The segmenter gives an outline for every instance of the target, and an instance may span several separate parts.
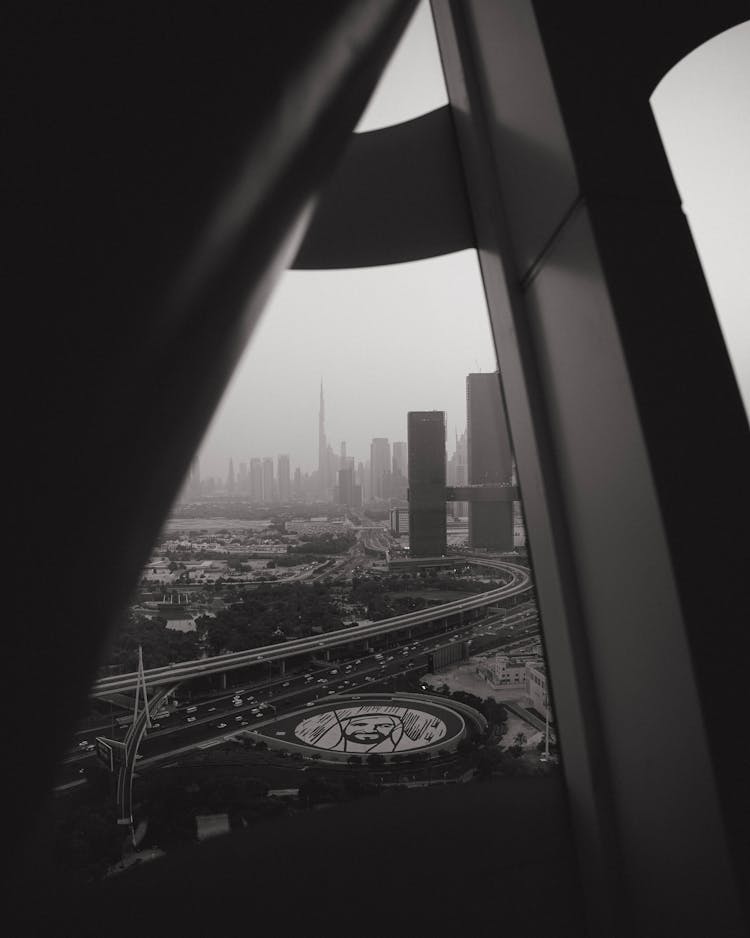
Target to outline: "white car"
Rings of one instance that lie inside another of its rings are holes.
[[[192,716],[187,718],[187,722],[190,723],[195,722],[196,718]]]
[[[314,701],[310,701],[305,704],[306,707],[310,707],[314,705]]]
[[[240,722],[244,719],[243,718],[242,716],[238,716],[234,719],[238,722]]]
[[[218,724],[217,727],[217,728],[221,729],[226,728],[227,724],[222,722],[223,723]]]

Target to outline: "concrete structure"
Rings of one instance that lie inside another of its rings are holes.
[[[531,701],[531,707],[544,716],[545,710],[549,705],[549,719],[551,723],[554,721],[548,693],[546,663],[541,660],[526,663],[527,679],[527,693]]]
[[[527,661],[505,655],[495,655],[477,663],[477,673],[484,677],[488,682],[498,687],[517,686],[525,689],[527,685]]]
[[[393,534],[398,535],[405,535],[409,533],[409,510],[402,508],[392,508],[390,512],[390,529]]]
[[[446,507],[445,413],[441,411],[408,412],[409,527],[410,531],[410,552],[412,557],[439,556],[445,554],[447,547],[446,518]]]

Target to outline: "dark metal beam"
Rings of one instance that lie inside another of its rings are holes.
[[[323,193],[304,240],[292,266],[297,269],[366,267],[415,260],[474,247],[474,234],[452,122],[447,106],[409,121],[379,130],[353,135],[342,159]]]

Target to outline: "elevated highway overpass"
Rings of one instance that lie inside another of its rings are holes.
[[[263,663],[279,661],[304,654],[319,653],[338,646],[351,644],[406,630],[416,626],[442,620],[454,615],[487,607],[527,591],[533,587],[528,569],[520,565],[497,560],[481,559],[480,563],[508,573],[509,581],[502,586],[477,595],[376,622],[244,651],[226,654],[144,671],[145,684],[150,688],[177,683],[203,676],[221,673]],[[94,684],[89,695],[93,698],[110,698],[115,694],[135,691],[139,681],[138,671],[126,674],[104,678]]]

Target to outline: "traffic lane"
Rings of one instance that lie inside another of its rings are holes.
[[[215,697],[204,703],[179,708],[154,720],[156,732],[150,732],[150,738],[184,731],[188,725],[204,724],[212,720],[240,722],[235,718],[240,714],[247,714],[260,703],[259,697],[274,697],[277,702],[291,700],[319,682],[315,674],[327,675],[326,679],[336,678],[338,689],[342,689],[341,680],[345,675],[352,679],[358,677],[373,676],[382,669],[373,654],[336,668],[309,669],[306,674],[291,676],[289,680],[242,687],[222,697]],[[531,612],[525,612],[522,617],[516,615],[510,620],[503,614],[458,628],[449,638],[435,642],[436,635],[394,646],[392,655],[385,655],[386,661],[397,656],[414,658],[439,649],[484,629],[496,627],[512,628],[519,619],[529,617]],[[233,701],[238,695],[247,694],[249,689],[254,692],[243,700],[243,706],[234,706]],[[65,761],[79,762],[85,758],[86,753],[74,753]],[[162,729],[159,719],[176,719]],[[114,737],[124,735],[126,728],[118,728]],[[248,722],[262,718],[250,714]],[[528,629],[536,624],[528,621]]]

